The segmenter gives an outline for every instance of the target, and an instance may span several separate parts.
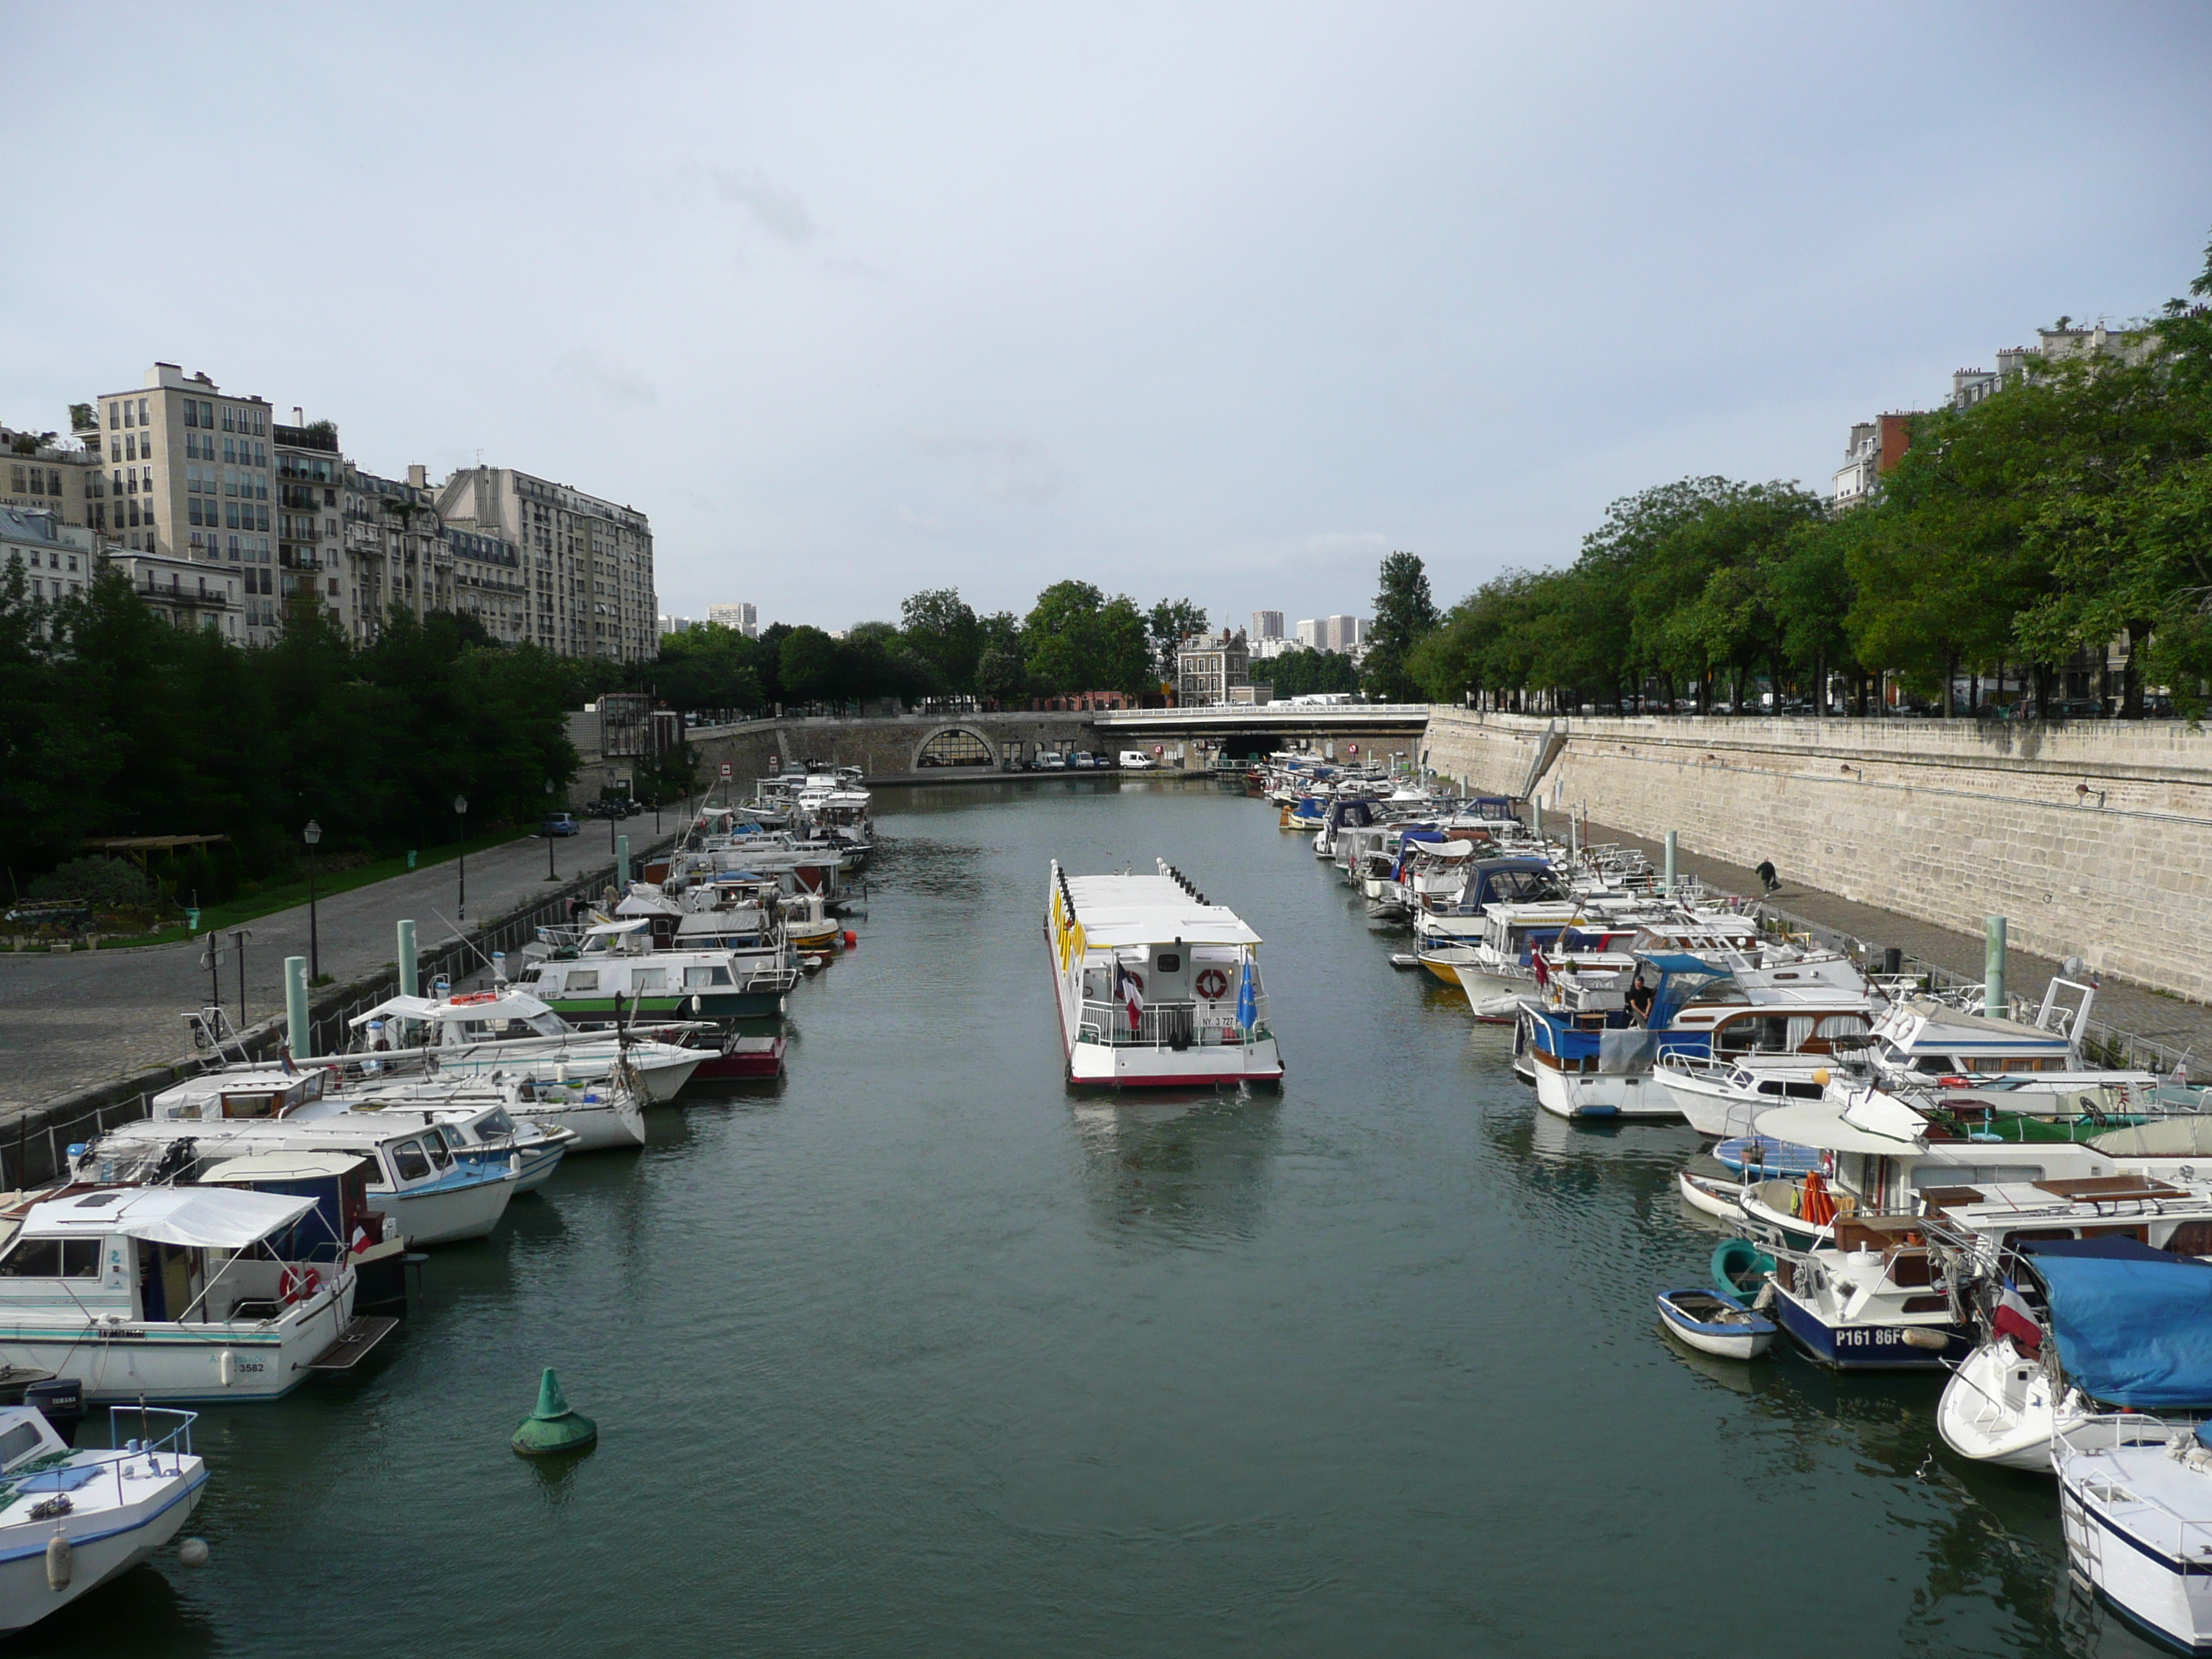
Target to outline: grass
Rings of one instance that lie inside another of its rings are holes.
[[[201,909],[200,933],[212,933],[309,902],[309,884],[304,880],[264,887],[256,893]],[[319,878],[314,887],[318,897],[329,897],[409,872],[404,854]],[[420,852],[416,867],[419,870],[456,860],[465,852],[479,852],[517,840],[517,832],[507,830]],[[101,939],[100,948],[133,948],[178,942],[194,936],[181,923],[151,933]]]

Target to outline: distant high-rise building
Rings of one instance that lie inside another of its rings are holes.
[[[1310,648],[1318,648],[1321,644],[1322,623],[1316,619],[1302,619],[1296,624],[1296,638],[1299,645]]]
[[[748,603],[715,604],[708,607],[708,618],[709,622],[734,629],[750,637],[757,637],[759,631],[757,605]]]
[[[664,637],[675,634],[688,631],[694,628],[696,624],[693,619],[687,617],[662,614],[659,619],[659,633]]]
[[[1283,638],[1285,634],[1285,613],[1279,611],[1256,611],[1252,614],[1250,638],[1254,642]]]
[[[1366,641],[1367,620],[1358,617],[1340,615],[1328,617],[1320,624],[1318,640],[1321,647],[1335,653],[1350,653]]]

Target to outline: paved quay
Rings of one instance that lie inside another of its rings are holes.
[[[1782,885],[1770,901],[1778,908],[1863,939],[1902,949],[1906,954],[1978,981],[1984,970],[1984,940],[1837,896],[1791,879],[1785,848],[1770,854]],[[2107,978],[2099,988],[2091,1019],[2122,1030],[2172,1054],[2194,1055],[2190,1070],[2198,1076],[2212,1074],[2212,1008]],[[1761,885],[1752,868],[1686,851],[1677,851],[1677,871],[1723,892],[1757,896]],[[2008,951],[2008,981],[2013,993],[2039,1002],[2047,983],[2060,964],[2014,947]],[[1664,842],[1591,822],[1586,830],[1593,844],[1613,842],[1639,848],[1659,870],[1664,866]]]
[[[168,945],[63,954],[0,953],[0,1122],[76,1089],[100,1085],[173,1060],[191,1048],[182,1014],[204,1006],[210,991],[203,937]],[[395,922],[411,917],[423,952],[458,937],[458,864],[451,860],[323,898],[317,908],[322,972],[341,984],[375,973],[396,958]],[[476,925],[524,908],[557,889],[547,880],[545,842],[529,836],[467,855],[468,918]],[[308,954],[309,909],[304,904],[246,922],[246,994],[247,1024],[282,1012],[283,959]],[[594,824],[577,837],[555,842],[555,864],[564,883],[593,869],[611,871],[605,828]],[[227,930],[221,971],[222,1002],[234,1021],[239,1014],[239,978]],[[650,818],[632,821],[627,831],[636,852],[654,840]]]

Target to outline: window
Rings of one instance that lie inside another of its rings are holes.
[[[141,398],[137,404],[137,417],[139,424],[143,427],[150,424],[149,410],[149,399]]]
[[[434,1165],[441,1171],[450,1170],[453,1165],[454,1160],[440,1128],[433,1127],[426,1130],[423,1140]]]
[[[132,404],[127,398],[122,404],[123,416],[123,425],[127,428],[134,425],[134,410]]]
[[[134,462],[137,458],[137,450],[135,434],[125,436],[125,458]]]
[[[213,407],[210,402],[200,401],[198,405],[200,413],[199,422],[202,428],[211,430],[215,425]]]
[[[666,990],[666,970],[663,969],[639,969],[633,973],[630,989],[635,994]]]
[[[419,1181],[428,1177],[431,1173],[430,1164],[419,1141],[410,1139],[398,1144],[392,1149],[392,1163],[399,1180],[404,1182]]]
[[[221,421],[222,429],[227,433],[234,431],[235,428],[235,413],[233,406],[226,405],[222,407]],[[225,447],[227,456],[231,447],[227,441]]]
[[[82,1238],[25,1238],[0,1261],[0,1276],[40,1278],[99,1279],[103,1241],[97,1237]]]
[[[119,405],[112,402],[108,407],[108,422],[111,431],[120,425]]]
[[[196,428],[198,423],[198,404],[196,399],[185,399],[183,404],[184,423],[188,428]]]
[[[570,994],[584,992],[596,992],[599,988],[599,974],[597,969],[586,970],[573,970],[567,975],[567,988]]]

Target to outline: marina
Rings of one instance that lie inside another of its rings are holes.
[[[870,889],[854,945],[740,1040],[788,1045],[780,1079],[689,1086],[645,1113],[641,1148],[569,1155],[480,1237],[429,1249],[404,1320],[358,1364],[262,1405],[205,1403],[193,1432],[210,1473],[191,1527],[214,1547],[209,1569],[130,1572],[22,1638],[27,1652],[191,1654],[291,1652],[290,1590],[266,1564],[310,1534],[333,1563],[365,1558],[405,1515],[415,1596],[396,1603],[353,1570],[316,1570],[322,1627],[394,1651],[616,1651],[740,1641],[765,1652],[872,1646],[896,1626],[922,1652],[1031,1651],[1039,1639],[1122,1650],[1393,1648],[1692,1652],[1706,1538],[1817,1530],[1838,1567],[1797,1591],[1812,1653],[1912,1645],[1939,1627],[1945,1651],[2133,1654],[2151,1650],[2109,1607],[2069,1591],[2056,1482],[1951,1451],[1937,1423],[1942,1376],[1840,1373],[1814,1364],[1770,1314],[1720,1314],[1706,1270],[1726,1228],[1677,1195],[1702,1139],[1682,1121],[1569,1121],[1542,1110],[1514,1069],[1516,1027],[1477,1021],[1459,984],[1392,966],[1408,934],[1247,799],[1210,781],[1145,777],[901,792],[875,802]],[[1038,890],[1054,860],[1078,883],[1154,866],[1163,858],[1260,939],[1270,1020],[1283,1024],[1279,1085],[1071,1088]],[[525,1468],[504,1446],[545,1364],[600,1427],[598,1449],[560,1469]],[[1565,1606],[1547,1590],[1599,1534],[1619,1541],[1604,1584]],[[1778,1142],[1735,1148],[1740,1170],[1802,1178]],[[528,1575],[550,1553],[592,1560],[590,1584]],[[698,1586],[680,1598],[653,1593],[672,1572]],[[1593,1448],[1599,1419],[1632,1443]],[[645,1500],[674,1481],[681,1512]]]

